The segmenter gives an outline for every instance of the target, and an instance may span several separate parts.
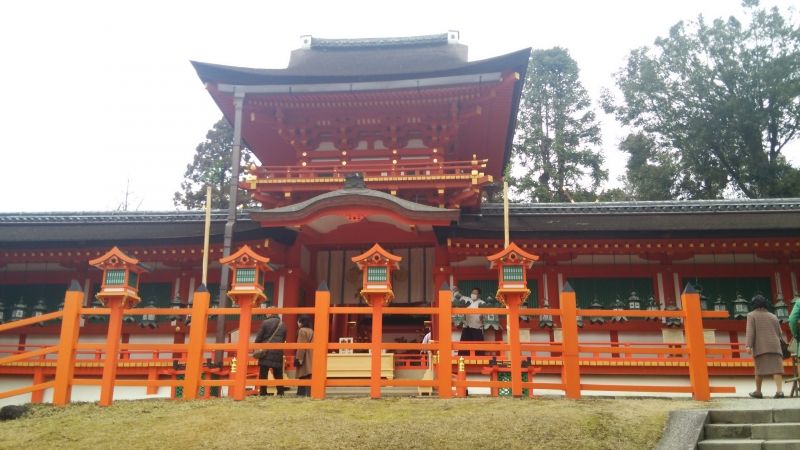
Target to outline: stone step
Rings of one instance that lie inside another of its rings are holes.
[[[704,426],[704,434],[705,438],[710,440],[723,439],[733,439],[737,438],[742,439],[747,439],[751,438],[751,424],[709,424]]]
[[[764,442],[763,440],[744,439],[711,439],[709,440],[704,440],[699,442],[697,448],[700,450],[761,450]]]
[[[800,422],[800,408],[800,404],[798,404],[799,407],[790,409],[775,409],[773,412],[773,422]]]
[[[754,439],[775,440],[794,439],[800,439],[800,423],[784,422],[785,423],[753,424],[751,427],[751,437]]]
[[[772,440],[768,441],[765,441],[762,448],[766,450],[800,450],[800,440]]]
[[[744,424],[767,423],[773,423],[773,410],[711,410],[709,413],[710,423],[715,424]]]

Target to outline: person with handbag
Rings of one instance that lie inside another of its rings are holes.
[[[768,304],[767,300],[761,295],[756,295],[751,301],[753,309],[747,316],[746,335],[746,349],[754,357],[756,390],[748,394],[754,398],[764,398],[761,389],[764,376],[772,375],[776,386],[775,398],[785,398],[782,390],[784,369],[783,364],[782,345],[784,341],[777,317],[766,309]]]
[[[295,377],[299,379],[310,379],[312,370],[312,351],[309,349],[298,349],[295,354],[294,363],[296,370]],[[313,341],[313,330],[311,327],[311,318],[305,314],[298,317],[298,332],[297,343],[309,343]],[[298,386],[297,392],[297,396],[310,396],[310,386]]]
[[[253,353],[253,357],[259,360],[259,379],[267,379],[269,370],[272,369],[275,380],[283,379],[283,369],[284,363],[283,354],[283,350],[275,349],[260,350]],[[269,314],[266,319],[262,322],[258,333],[255,339],[254,343],[280,343],[285,342],[286,334],[286,328],[279,315],[275,314]],[[290,389],[281,386],[277,386],[277,394],[282,395]],[[263,396],[267,395],[267,390],[266,386],[260,386],[259,395]]]

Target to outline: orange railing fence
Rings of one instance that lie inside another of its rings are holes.
[[[246,398],[249,386],[310,386],[312,398],[325,399],[328,387],[370,387],[370,397],[379,398],[383,387],[414,387],[436,389],[440,398],[463,396],[470,387],[490,388],[493,395],[500,389],[509,389],[513,396],[522,397],[523,390],[552,389],[563,391],[567,398],[580,398],[583,391],[627,391],[691,393],[695,400],[709,400],[712,393],[733,393],[735,388],[710,386],[708,368],[712,363],[733,360],[744,352],[738,344],[704,344],[702,319],[727,318],[727,312],[701,311],[698,293],[686,292],[681,296],[682,310],[670,311],[611,310],[577,309],[574,291],[567,287],[561,292],[559,308],[480,308],[479,313],[507,315],[510,327],[520,315],[550,315],[560,317],[562,340],[554,342],[522,342],[516,341],[453,342],[451,320],[452,314],[474,314],[476,309],[452,307],[450,287],[441,286],[434,307],[332,306],[329,292],[324,284],[316,291],[314,307],[246,308],[209,308],[210,294],[202,287],[197,289],[190,308],[86,308],[82,306],[84,293],[76,283],[66,293],[62,311],[0,325],[0,333],[36,323],[60,318],[61,326],[58,345],[19,347],[15,344],[0,348],[0,365],[31,361],[45,362],[56,367],[48,378],[42,370],[34,371],[33,384],[0,393],[0,399],[30,393],[34,402],[42,402],[44,390],[52,389],[54,405],[69,404],[73,386],[100,386],[100,405],[111,405],[115,386],[143,386],[152,394],[161,386],[181,391],[184,399],[208,397],[211,388],[227,388],[227,395],[238,400]],[[676,317],[682,320],[685,344],[579,342],[577,316]],[[637,360],[658,365],[665,362],[681,363],[688,369],[689,379],[685,386],[592,384],[581,381],[581,366],[610,360]],[[119,323],[124,315],[192,316],[186,343],[121,343]],[[314,340],[309,343],[250,343],[251,316],[270,312],[289,315],[306,314],[314,316]],[[259,379],[251,353],[257,349],[313,350],[312,378],[272,380]],[[433,343],[382,342],[381,316],[386,314],[429,315],[436,326]],[[414,351],[420,353],[418,365],[431,366],[433,379],[384,379],[381,375],[381,356],[386,351]],[[372,342],[336,343],[328,341],[331,317],[338,314],[373,314]],[[328,378],[328,352],[341,349],[369,350],[371,363],[369,378]],[[240,315],[239,337],[236,342],[208,343],[208,315]],[[79,342],[81,314],[109,315],[109,326],[105,342]],[[140,361],[131,356],[150,355],[149,361],[159,361],[161,365],[151,366],[139,376],[117,377],[117,368]],[[476,359],[492,361],[482,373],[492,375],[490,380],[466,379],[465,361]],[[538,365],[560,366],[560,381],[550,383],[534,382],[533,375],[539,371]],[[102,365],[102,376],[76,375],[76,368],[90,360]],[[460,350],[494,355],[457,357],[453,353]],[[220,350],[224,357],[220,364],[209,363]],[[499,381],[499,372],[510,372],[510,381]],[[518,333],[517,326],[508,331]]]

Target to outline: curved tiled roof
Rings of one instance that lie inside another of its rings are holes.
[[[800,199],[794,198],[787,199],[705,200],[667,201],[653,201],[577,203],[510,204],[509,208],[510,214],[517,215],[547,214],[629,214],[657,213],[661,214],[676,213],[692,213],[757,212],[782,211],[800,211]],[[502,214],[503,205],[499,203],[488,203],[481,207],[481,214]]]
[[[783,199],[655,201],[629,202],[572,203],[510,204],[509,209],[511,231],[517,235],[544,236],[593,236],[608,235],[631,236],[635,235],[720,234],[773,235],[800,235],[800,198]],[[450,229],[451,235],[481,235],[503,232],[503,204],[483,204],[478,213],[462,214],[458,224]]]
[[[199,211],[113,211],[111,212],[38,212],[28,213],[22,212],[0,213],[0,224],[80,224],[129,223],[168,223],[205,222],[205,211]],[[223,221],[227,219],[227,210],[213,210],[211,216],[212,221]],[[249,215],[244,212],[239,212],[236,220],[249,220]]]
[[[376,207],[380,209],[391,209],[413,221],[424,223],[436,222],[448,224],[453,221],[457,221],[461,210],[439,208],[409,201],[380,191],[364,188],[346,188],[322,194],[298,203],[262,211],[251,211],[252,218],[266,224],[271,222],[275,223],[290,220],[302,220],[322,210],[329,208],[343,208],[352,206],[365,207]]]
[[[191,61],[202,82],[242,85],[267,85],[362,82],[431,78],[513,71],[525,75],[531,48],[487,59],[469,62],[458,50],[464,46],[460,44],[449,44],[444,46],[354,48],[346,50],[324,50],[302,49],[293,51],[290,65],[284,69],[263,69],[231,66]]]

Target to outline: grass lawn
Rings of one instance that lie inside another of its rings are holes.
[[[30,413],[22,419],[0,423],[0,449],[103,448],[238,448],[369,448],[384,449],[405,448],[436,449],[443,448],[643,449],[652,448],[659,439],[669,411],[704,406],[688,400],[632,399],[585,399],[577,401],[558,399],[507,399],[475,398],[446,400],[413,398],[388,398],[380,400],[337,398],[319,401],[305,399],[268,397],[236,402],[226,399],[199,401],[173,401],[161,400],[119,401],[106,409],[87,403],[71,405],[63,409],[47,405],[33,405]]]

